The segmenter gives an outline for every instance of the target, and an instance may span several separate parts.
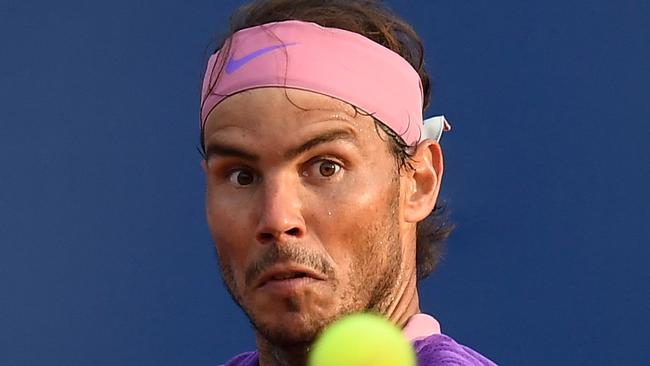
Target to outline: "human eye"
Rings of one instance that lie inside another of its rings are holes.
[[[233,185],[241,187],[249,186],[255,182],[257,178],[254,172],[244,169],[239,168],[231,170],[226,174],[228,179]]]
[[[332,178],[339,174],[342,168],[342,164],[338,162],[331,159],[320,159],[315,161],[310,165],[304,175],[321,178],[327,179]]]

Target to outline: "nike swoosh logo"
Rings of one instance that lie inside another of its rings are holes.
[[[272,51],[281,48],[285,48],[289,46],[297,44],[298,43],[287,43],[289,44],[276,45],[262,48],[240,58],[239,59],[231,58],[226,65],[225,71],[228,74],[234,73],[236,71],[244,65],[254,59]]]

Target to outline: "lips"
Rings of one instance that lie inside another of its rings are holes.
[[[281,264],[273,266],[266,271],[264,271],[257,282],[255,287],[258,288],[262,287],[271,282],[280,281],[288,281],[298,279],[326,280],[326,278],[319,273],[307,267],[288,264]]]

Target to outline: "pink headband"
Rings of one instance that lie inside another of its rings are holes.
[[[283,87],[301,89],[327,95],[349,103],[374,116],[402,137],[407,144],[413,146],[423,138],[439,138],[442,131],[450,128],[444,119],[439,117],[430,120],[432,125],[422,131],[423,121],[422,117],[423,93],[419,75],[408,62],[396,53],[359,34],[341,29],[323,27],[314,23],[292,20],[266,24],[238,31],[231,38],[229,57],[225,58],[221,55],[226,46],[210,57],[203,83],[201,106],[201,127],[205,124],[208,114],[224,99],[241,91],[263,87]]]

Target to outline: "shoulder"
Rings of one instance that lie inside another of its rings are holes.
[[[435,334],[416,341],[413,344],[417,354],[418,365],[425,366],[441,366],[445,365],[462,366],[496,366],[496,364],[468,347],[459,344],[450,337],[442,334]]]
[[[258,366],[258,357],[257,352],[247,352],[238,355],[234,357],[221,366]]]

